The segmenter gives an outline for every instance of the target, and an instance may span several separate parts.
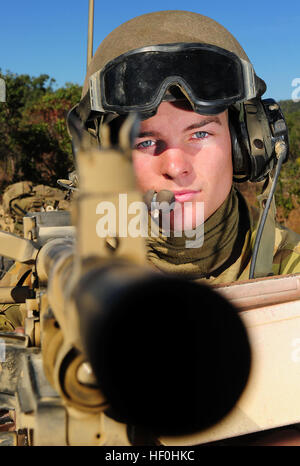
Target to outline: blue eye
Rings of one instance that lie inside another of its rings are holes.
[[[139,148],[148,148],[155,144],[154,141],[150,140],[145,140],[147,141],[144,141],[140,143],[138,143],[136,147]]]
[[[208,136],[208,133],[204,131],[198,131],[194,133],[192,137],[196,139],[202,139]]]

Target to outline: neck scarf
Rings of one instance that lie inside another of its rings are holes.
[[[167,237],[163,235],[160,228],[158,238],[149,236],[147,242],[147,257],[150,263],[162,271],[168,273],[174,273],[185,276],[188,278],[206,278],[219,275],[223,270],[231,265],[238,257],[241,252],[243,246],[246,233],[249,228],[249,220],[245,216],[245,212],[241,215],[240,210],[242,210],[243,205],[235,188],[232,188],[228,196],[218,209],[201,225],[194,230],[197,234],[196,238],[204,239],[202,246],[189,248],[186,247],[186,242],[191,241],[190,232],[183,233],[181,237],[175,237],[173,234]],[[201,228],[202,236],[199,230]]]

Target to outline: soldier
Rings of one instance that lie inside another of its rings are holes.
[[[175,194],[176,207],[171,218],[173,232],[184,228],[181,237],[170,234],[148,239],[148,260],[160,270],[206,280],[214,284],[247,279],[251,268],[251,260],[260,214],[249,206],[234,185],[233,181],[265,182],[260,202],[265,203],[271,188],[270,174],[274,166],[274,134],[270,131],[275,120],[284,123],[278,105],[273,101],[262,101],[261,97],[266,89],[265,82],[256,75],[247,55],[233,36],[222,26],[213,20],[199,14],[181,11],[163,11],[144,15],[124,23],[109,34],[100,45],[89,66],[80,103],[73,111],[79,115],[95,144],[100,143],[102,123],[109,123],[113,140],[124,117],[131,112],[139,112],[141,119],[140,131],[133,145],[133,161],[138,186],[143,193],[168,190]],[[300,272],[300,236],[275,223],[275,209],[273,200],[267,218],[252,278],[262,276]],[[203,228],[202,218],[197,209],[199,202],[204,204],[204,241],[201,247],[186,248],[187,230]],[[279,137],[287,141],[287,130],[283,129]],[[176,217],[176,209],[182,214]]]
[[[161,271],[179,274],[194,279],[200,279],[216,284],[248,279],[260,213],[249,207],[235,185],[237,181],[263,182],[263,190],[260,199],[262,210],[272,187],[270,175],[274,167],[274,142],[276,138],[287,141],[287,134],[278,105],[271,101],[264,102],[261,98],[266,89],[265,82],[256,75],[248,57],[236,39],[220,24],[202,15],[184,11],[162,11],[139,16],[123,24],[110,33],[99,46],[90,64],[84,84],[81,103],[71,111],[80,118],[90,135],[93,144],[101,144],[101,130],[104,122],[110,126],[113,143],[124,117],[131,112],[138,112],[141,117],[140,129],[133,146],[133,161],[138,186],[144,194],[167,190],[172,192],[186,225],[197,232],[202,226],[202,216],[197,214],[197,203],[204,203],[204,241],[201,247],[186,248],[186,229],[177,237],[174,232],[182,229],[183,222],[176,223],[175,211],[171,218],[173,234],[167,237],[162,234],[157,238],[148,237],[148,261]],[[275,223],[275,209],[272,201],[261,240],[254,277],[300,272],[300,236]],[[289,431],[261,440],[255,436],[255,442],[266,444],[296,444],[300,441],[297,431]]]

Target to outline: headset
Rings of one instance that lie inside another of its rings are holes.
[[[287,148],[284,164],[288,159],[288,155],[289,141],[287,125],[282,111],[279,104],[273,99],[262,99],[256,98],[230,107],[229,110],[229,121],[232,145],[232,150],[234,177],[234,181],[238,183],[247,181],[256,182],[264,180],[275,167],[277,162],[275,150],[275,146],[278,141],[283,141]]]
[[[289,138],[287,125],[282,111],[279,104],[273,99],[265,99],[255,98],[244,102],[232,105],[228,108],[229,116],[229,125],[231,137],[233,166],[234,175],[233,180],[237,183],[248,181],[253,182],[259,182],[265,179],[269,174],[275,168],[277,160],[275,152],[275,145],[279,140],[283,140],[287,147],[286,157],[283,163],[285,163],[288,159]],[[94,144],[100,141],[100,127],[103,120],[104,116],[97,112],[92,112],[87,119],[85,114],[82,113],[82,105],[78,104],[68,113],[67,123],[69,132],[72,138],[74,138],[70,119],[74,120],[75,116],[84,123],[82,128],[90,134],[91,140]],[[107,115],[105,117],[106,122],[115,124],[115,119],[116,115],[112,115],[111,122]]]

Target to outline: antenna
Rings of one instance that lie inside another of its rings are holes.
[[[6,89],[5,82],[3,78],[0,78],[0,102],[5,102],[6,100]]]
[[[89,6],[88,25],[88,36],[87,55],[87,69],[93,56],[93,36],[94,16],[94,0],[89,0]]]

